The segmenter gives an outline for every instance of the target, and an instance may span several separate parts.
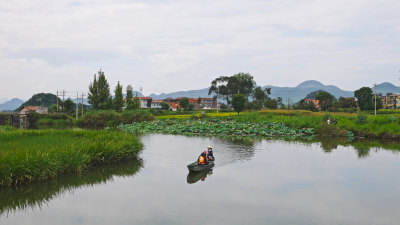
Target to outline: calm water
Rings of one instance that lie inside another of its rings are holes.
[[[398,209],[400,202],[400,159],[397,151],[387,150],[370,143],[346,144],[346,141],[329,141],[311,143],[291,142],[278,140],[266,141],[242,141],[202,137],[192,137],[165,135],[146,135],[141,138],[146,147],[141,155],[142,160],[106,166],[84,174],[66,176],[44,183],[15,188],[0,189],[0,224],[38,224],[42,225],[99,224],[265,224],[305,224],[335,224],[363,225],[374,224],[399,224],[400,216]],[[186,165],[195,160],[200,153],[208,144],[213,146],[216,159],[216,165],[213,170],[202,174],[189,174]],[[386,148],[393,148],[392,144]]]

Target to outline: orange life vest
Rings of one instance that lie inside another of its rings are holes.
[[[205,164],[205,160],[203,156],[199,156],[198,164]]]

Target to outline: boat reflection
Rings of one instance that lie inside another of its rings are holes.
[[[192,184],[198,182],[199,180],[203,181],[205,180],[207,176],[209,176],[213,174],[213,170],[211,169],[205,169],[207,170],[197,171],[199,172],[190,171],[187,176],[187,182],[188,184]]]

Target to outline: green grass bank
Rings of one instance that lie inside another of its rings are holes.
[[[95,131],[91,130],[19,130],[7,128],[1,128],[0,133],[0,186],[9,186],[49,179],[65,173],[69,173],[80,172],[96,165],[120,161],[136,157],[143,147],[141,143],[135,136],[120,132],[100,130]]]

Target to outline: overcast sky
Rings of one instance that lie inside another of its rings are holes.
[[[245,1],[211,0],[194,1],[184,0],[146,0],[140,1],[126,0],[84,0],[80,1],[62,0],[0,0],[0,98],[28,98],[35,93],[67,90],[72,97],[76,91],[87,92],[94,75],[100,68],[104,71],[113,91],[118,80],[125,87],[130,83],[136,90],[142,87],[145,94],[207,88],[213,79],[222,75],[232,75],[239,72],[247,72],[254,76],[258,85],[297,86],[301,81],[314,79],[326,84],[336,85],[345,90],[353,90],[376,83],[387,82],[400,86],[400,1],[346,0],[324,1],[249,0]]]

